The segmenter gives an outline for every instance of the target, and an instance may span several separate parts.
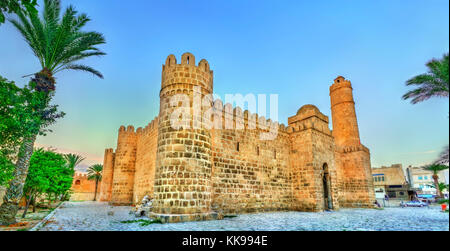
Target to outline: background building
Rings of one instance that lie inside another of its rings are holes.
[[[372,172],[375,192],[376,198],[379,203],[387,206],[384,200],[386,195],[388,196],[389,205],[393,205],[397,206],[402,200],[405,201],[410,200],[414,194],[412,190],[411,192],[410,186],[405,176],[403,169],[402,164],[395,164],[388,167],[384,166],[377,168],[372,168]]]
[[[432,198],[437,195],[437,191],[435,187],[434,188],[433,172],[424,169],[420,167],[415,167],[409,166],[406,171],[408,176],[409,182],[414,189],[416,189],[419,197],[428,198]],[[449,183],[449,171],[448,169],[438,173],[440,183],[444,183],[448,185]],[[443,193],[448,195],[448,190]]]
[[[95,180],[88,180],[88,177],[86,173],[78,172],[76,172],[74,176],[72,187],[71,189],[72,191],[70,198],[71,201],[85,201],[92,200],[94,199],[95,191]],[[97,199],[101,191],[101,188],[100,183],[98,184],[97,197]]]

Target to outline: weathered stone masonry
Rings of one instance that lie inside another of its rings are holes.
[[[299,109],[296,115],[288,119],[288,126],[280,125],[228,104],[224,106],[220,100],[209,100],[212,110],[211,118],[215,119],[213,123],[232,124],[236,129],[216,129],[202,119],[203,114],[194,114],[193,100],[213,94],[213,74],[207,61],[203,59],[196,66],[194,54],[184,53],[178,65],[175,56],[170,55],[163,66],[159,116],[146,127],[135,130],[132,126],[120,127],[116,152],[111,149],[105,151],[105,169],[100,196],[101,200],[120,205],[138,203],[146,194],[154,198],[153,214],[169,222],[216,219],[227,213],[240,213],[287,210],[308,211],[336,210],[342,207],[371,207],[374,199],[369,150],[360,143],[359,133],[351,84],[341,76],[336,79],[330,89],[333,131],[329,130],[329,118],[312,105],[306,105]],[[175,129],[171,125],[170,119],[175,109],[194,115],[188,128]],[[272,140],[260,140],[260,132],[267,132],[267,126],[278,126],[278,136]],[[186,94],[190,101],[171,99],[177,94]]]

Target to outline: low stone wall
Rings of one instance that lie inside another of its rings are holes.
[[[70,201],[93,201],[94,199],[94,192],[76,192],[72,194],[70,198]],[[97,194],[97,198],[99,198],[99,194]]]

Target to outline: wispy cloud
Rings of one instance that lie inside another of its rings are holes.
[[[436,150],[429,150],[427,151],[417,152],[413,152],[399,153],[395,155],[420,155],[433,154],[439,152]]]

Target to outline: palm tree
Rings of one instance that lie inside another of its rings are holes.
[[[449,168],[449,166],[437,164],[433,164],[423,167],[423,169],[429,171],[433,172],[433,176],[432,177],[434,181],[434,187],[435,187],[439,198],[442,198],[443,196],[442,192],[438,189],[439,187],[439,178],[438,173],[443,170],[445,170]]]
[[[65,154],[64,157],[67,163],[67,167],[73,170],[74,170],[76,166],[77,166],[82,163],[81,162],[85,160],[85,158],[79,155],[75,154]]]
[[[408,80],[406,84],[408,86],[418,86],[417,88],[406,93],[403,97],[404,100],[411,99],[411,103],[414,104],[420,103],[433,97],[449,97],[449,54],[444,54],[443,59],[433,59],[426,64],[428,72],[414,77]],[[442,168],[446,169],[449,167],[444,168],[446,163],[448,166],[449,158],[449,148],[447,145],[439,158],[433,165],[426,167],[429,170],[435,172],[433,177],[436,189],[438,186],[438,179],[437,172],[433,171],[437,168]],[[442,194],[439,190],[439,196],[442,197]]]
[[[88,168],[87,173],[88,171],[88,180],[95,180],[95,190],[94,201],[96,201],[97,191],[99,181],[101,181],[102,177],[103,165],[97,164]]]
[[[30,74],[34,76],[31,81],[36,91],[46,96],[42,104],[38,108],[41,112],[43,122],[56,119],[45,109],[49,109],[51,99],[54,94],[56,81],[53,75],[64,70],[75,70],[89,72],[103,79],[103,75],[98,71],[91,67],[76,62],[94,56],[101,56],[106,54],[95,46],[106,43],[102,34],[95,32],[85,32],[81,30],[90,20],[85,13],[78,15],[73,7],[69,6],[61,17],[61,7],[60,0],[44,0],[44,9],[41,18],[37,12],[25,12],[18,10],[17,13],[18,19],[8,19],[22,36],[28,44],[39,61],[41,70],[38,73]],[[33,135],[24,139],[18,155],[13,179],[4,198],[4,203],[0,208],[0,224],[10,224],[15,223],[15,216],[23,191],[23,186],[27,176],[30,158],[32,154],[35,141],[39,131]],[[41,126],[45,126],[44,122]]]
[[[406,83],[407,86],[418,86],[417,88],[406,93],[403,97],[404,100],[411,99],[412,104],[416,104],[426,100],[433,97],[449,97],[449,55],[447,52],[442,59],[433,59],[425,65],[428,67],[428,72],[414,77],[408,80]]]
[[[63,155],[64,159],[65,159],[67,164],[67,168],[73,173],[71,174],[75,174],[75,169],[80,163],[86,159],[80,155],[69,153],[71,154],[67,154]],[[62,195],[61,196],[61,200],[68,200],[69,198],[69,192],[67,192]]]

